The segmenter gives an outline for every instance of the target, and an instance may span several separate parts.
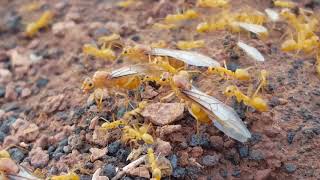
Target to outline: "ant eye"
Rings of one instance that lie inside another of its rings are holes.
[[[91,83],[88,84],[90,88],[91,87],[94,85]]]

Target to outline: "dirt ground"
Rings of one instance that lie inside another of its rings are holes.
[[[168,14],[177,12],[177,10],[195,7],[195,0],[177,1],[164,0],[161,4],[154,0],[142,0],[128,9],[115,7],[116,0],[62,0],[40,1],[44,5],[38,10],[27,12],[21,8],[30,1],[24,0],[1,0],[0,5],[0,77],[0,143],[2,148],[8,148],[12,158],[19,164],[31,170],[47,176],[55,175],[74,170],[84,179],[90,179],[97,168],[102,168],[102,173],[110,178],[114,176],[117,169],[129,163],[126,159],[131,150],[129,145],[122,144],[116,130],[113,135],[89,127],[92,119],[96,116],[111,120],[113,112],[120,117],[124,112],[124,106],[119,105],[115,106],[114,102],[123,100],[123,97],[109,97],[104,100],[105,110],[99,112],[95,104],[87,101],[88,95],[83,93],[80,88],[84,79],[100,69],[114,69],[130,64],[121,59],[112,65],[102,60],[85,57],[82,53],[82,46],[86,43],[95,43],[98,37],[116,32],[124,39],[130,39],[138,43],[147,45],[158,40],[165,40],[171,48],[176,48],[175,44],[178,40],[191,39],[206,39],[206,46],[195,50],[216,59],[221,63],[225,60],[229,68],[239,68],[253,67],[250,71],[255,78],[260,70],[265,69],[270,73],[268,89],[259,95],[268,101],[270,109],[262,113],[238,104],[231,99],[227,103],[236,109],[252,134],[252,138],[246,143],[239,143],[220,132],[212,125],[201,125],[199,135],[196,134],[196,123],[186,110],[182,119],[173,124],[182,124],[181,130],[166,136],[161,139],[169,142],[172,148],[166,157],[170,160],[173,168],[173,174],[163,179],[318,179],[320,175],[320,139],[320,88],[319,77],[315,69],[315,58],[290,54],[281,52],[280,46],[284,39],[280,39],[289,26],[283,22],[265,24],[270,30],[268,38],[260,40],[245,33],[239,35],[224,31],[197,34],[194,29],[201,20],[188,21],[176,30],[169,31],[152,29],[151,24],[158,22]],[[249,84],[257,86],[257,78],[249,82],[227,81],[215,76],[200,76],[194,79],[195,86],[223,101],[227,99],[222,93],[226,85],[237,84],[245,93]],[[23,31],[26,24],[38,18],[45,9],[52,9],[55,14],[54,20],[50,27],[42,30],[33,38],[26,38]],[[264,63],[255,63],[242,53],[228,50],[227,45],[238,38],[254,46],[262,52],[266,59]],[[262,12],[272,4],[270,0],[261,1],[255,0],[238,0],[231,2],[233,9],[238,9],[250,6]],[[108,147],[108,153],[98,160],[90,161],[90,149]],[[311,1],[298,1],[300,7],[313,8],[314,13],[319,13],[320,5]],[[207,15],[216,13],[219,9],[194,8],[201,13]],[[127,174],[123,179],[146,179]],[[151,101],[156,102],[160,98],[156,98]],[[131,96],[132,104],[136,103]]]

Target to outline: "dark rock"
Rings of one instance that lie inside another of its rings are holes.
[[[115,176],[116,174],[116,170],[115,166],[111,165],[113,164],[109,164],[105,166],[104,166],[102,170],[102,175],[104,175],[108,177],[109,178],[111,178]]]
[[[133,180],[133,178],[127,176],[123,178],[121,179],[123,180]]]
[[[186,169],[181,167],[176,167],[178,168],[174,169],[172,176],[176,178],[184,178],[185,177],[187,172],[186,173]]]
[[[58,112],[55,114],[55,116],[57,119],[58,120],[63,120],[63,121],[67,120],[69,116],[66,112],[62,111]]]
[[[203,157],[202,160],[202,164],[205,166],[210,166],[208,167],[215,166],[217,164],[218,164],[220,158],[218,157],[220,156],[214,155],[207,155]]]
[[[227,64],[227,69],[232,71],[235,72],[239,67],[239,65],[233,62]]]
[[[7,136],[4,132],[0,131],[0,143],[3,143],[4,140],[6,136]]]
[[[90,162],[86,162],[84,166],[84,168],[89,169],[93,169],[94,168],[94,164]]]
[[[84,143],[80,149],[80,153],[88,153],[91,147],[91,145],[86,143],[85,144]]]
[[[232,172],[232,176],[236,177],[240,177],[241,171],[237,169]]]
[[[131,37],[131,41],[132,40],[136,42],[140,41],[140,36],[136,35],[135,35]]]
[[[296,134],[295,132],[288,132],[287,136],[287,140],[289,144],[293,144],[292,143]]]
[[[254,160],[259,161],[264,159],[264,156],[262,152],[258,150],[251,150],[250,153],[249,158],[250,160]]]
[[[289,163],[285,164],[284,163],[284,168],[287,173],[294,173],[295,172],[297,168],[296,165]]]
[[[0,127],[0,132],[4,132],[3,133],[8,135],[10,132],[10,126],[16,121],[16,117],[12,116],[9,117],[9,118],[2,122],[1,126]]]
[[[239,103],[234,96],[233,98],[232,96],[232,105],[233,109],[234,109],[241,119],[245,119],[246,118],[245,114],[247,110],[247,106],[242,102]]]
[[[119,159],[121,160],[119,161],[126,162],[126,160],[129,154],[130,154],[130,150],[126,149],[119,149],[116,154],[116,157]]]
[[[187,166],[186,168],[188,177],[190,177],[192,179],[197,179],[199,174],[200,174],[201,170],[201,169],[194,166]]]
[[[229,160],[234,165],[238,165],[240,162],[239,154],[233,149],[231,151],[227,151],[225,155],[225,159]]]
[[[80,175],[80,180],[92,180],[92,176],[88,175]]]
[[[39,88],[43,88],[44,87],[48,84],[49,80],[45,78],[39,78],[36,82],[36,86]]]
[[[13,159],[18,163],[22,162],[22,161],[25,157],[26,156],[20,149],[16,148],[11,148],[13,149],[9,149],[8,153],[9,152],[12,159]]]
[[[122,107],[119,107],[117,112],[117,116],[118,120],[120,118],[122,118],[126,111],[126,107],[125,106],[120,106]]]
[[[57,160],[57,162],[60,158],[60,157],[64,155],[64,153],[60,152],[56,153],[53,154],[53,159]]]
[[[58,174],[58,170],[57,167],[53,166],[55,167],[51,167],[49,171],[49,174],[54,175]]]
[[[178,157],[174,154],[170,156],[169,159],[171,163],[172,168],[175,169],[177,167],[178,161]]]
[[[9,102],[11,103],[7,103],[2,106],[2,109],[7,112],[17,110],[19,109],[19,106],[17,102]]]
[[[22,20],[21,16],[18,15],[14,12],[10,12],[5,18],[5,27],[7,31],[12,32],[18,32],[21,27],[22,27],[21,20]]]
[[[6,93],[5,88],[6,87],[1,86],[0,87],[0,98],[3,98],[5,95],[5,91]]]
[[[200,146],[204,148],[210,148],[210,142],[209,137],[204,134],[193,134],[191,138],[191,142],[190,140],[189,145],[193,147],[198,146]]]
[[[66,138],[64,139],[58,143],[58,146],[62,146],[63,147],[67,145],[68,145],[68,138]]]
[[[239,154],[241,158],[245,158],[248,157],[249,153],[249,148],[246,146],[242,146],[238,148]]]
[[[280,100],[276,97],[273,96],[269,102],[269,106],[271,107],[275,107],[279,105],[280,105]]]
[[[63,149],[64,152],[68,154],[69,153],[71,152],[71,147],[69,146],[64,146]]]
[[[108,154],[111,155],[115,155],[115,154],[119,149],[121,144],[120,141],[114,141],[113,143],[109,144],[108,149]]]
[[[110,34],[110,31],[107,29],[103,27],[101,28],[99,28],[94,31],[92,35],[93,35],[93,37],[97,38],[102,36],[106,36],[106,35]]]
[[[252,133],[252,137],[251,137],[250,141],[252,144],[256,144],[261,141],[262,137],[261,135],[256,133]]]
[[[50,157],[54,152],[56,149],[56,147],[54,146],[49,146],[48,149],[48,153]]]

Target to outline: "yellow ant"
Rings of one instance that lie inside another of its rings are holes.
[[[164,22],[167,24],[175,23],[178,22],[188,20],[194,19],[198,17],[200,15],[197,12],[191,9],[189,10],[188,10],[182,13],[174,14],[170,14],[165,17]]]
[[[51,180],[80,180],[80,177],[76,174],[74,172],[70,172],[70,173],[64,175],[54,176],[48,179]]]
[[[135,142],[142,140],[143,141],[147,144],[153,144],[154,142],[153,137],[149,134],[148,133],[149,125],[143,124],[145,125],[139,126],[141,127],[134,126],[132,127],[128,125],[123,128],[123,134],[122,139],[126,142],[130,141]]]
[[[163,40],[159,40],[159,41],[151,43],[150,47],[153,48],[163,48],[167,47],[167,43]]]
[[[54,15],[53,12],[48,10],[49,11],[44,12],[39,19],[35,22],[33,22],[27,25],[25,32],[27,36],[32,37],[41,29],[48,26],[49,24],[52,20]]]
[[[121,37],[119,34],[112,33],[114,34],[112,34],[108,36],[103,36],[98,38],[99,45],[100,44],[102,44],[102,49],[105,49],[108,45],[108,49],[109,48],[113,47],[111,46],[117,43],[118,44],[122,45],[121,41],[120,43]]]
[[[152,28],[162,30],[168,30],[177,29],[177,25],[173,24],[166,24],[160,23],[157,23],[153,24]]]
[[[200,48],[205,46],[205,41],[203,40],[196,40],[194,41],[178,41],[177,46],[179,49],[184,50],[188,50],[196,48]]]
[[[132,6],[135,2],[136,4],[136,0],[124,0],[126,1],[121,1],[116,4],[118,7],[127,8],[130,6]]]
[[[294,8],[298,5],[296,3],[288,1],[284,1],[277,0],[273,1],[273,3],[276,7],[287,8]]]
[[[149,165],[150,165],[152,176],[153,179],[160,180],[161,178],[161,170],[159,166],[158,165],[157,159],[156,158],[154,154],[154,152],[152,148],[148,148],[147,153],[147,157]]]
[[[94,56],[94,57],[103,59],[108,60],[115,60],[116,58],[115,52],[112,49],[108,48],[100,49],[91,44],[85,44],[82,49],[84,54]]]
[[[229,1],[225,0],[197,0],[196,6],[201,7],[217,8],[223,8],[228,6],[229,5]]]
[[[208,73],[211,74],[218,74],[222,77],[225,77],[227,75],[228,77],[232,77],[236,79],[245,81],[250,80],[250,75],[248,71],[249,68],[245,69],[236,69],[236,71],[234,72],[223,67],[209,67],[208,69]]]
[[[256,90],[252,96],[253,97],[255,97],[259,91],[260,89],[265,88],[266,88],[266,87],[268,83],[267,76],[268,78],[268,72],[266,70],[262,70],[260,71],[259,84]]]
[[[255,96],[249,97],[244,94],[235,86],[228,86],[224,92],[224,94],[228,97],[230,97],[235,96],[238,102],[240,102],[242,101],[245,105],[250,106],[259,111],[264,112],[268,110],[268,106],[266,102],[261,98],[257,96]]]

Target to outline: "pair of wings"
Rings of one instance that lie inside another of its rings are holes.
[[[210,118],[213,122],[216,127],[230,137],[235,139],[241,142],[245,142],[252,136],[240,118],[234,110],[217,99],[202,92],[192,85],[191,89],[182,91],[183,93],[193,100],[198,103],[206,109],[208,113]],[[159,75],[166,71],[158,66],[153,64],[136,64],[138,65],[133,65],[121,68],[116,70],[111,73],[112,77],[119,77],[129,75],[142,74],[155,75]]]

